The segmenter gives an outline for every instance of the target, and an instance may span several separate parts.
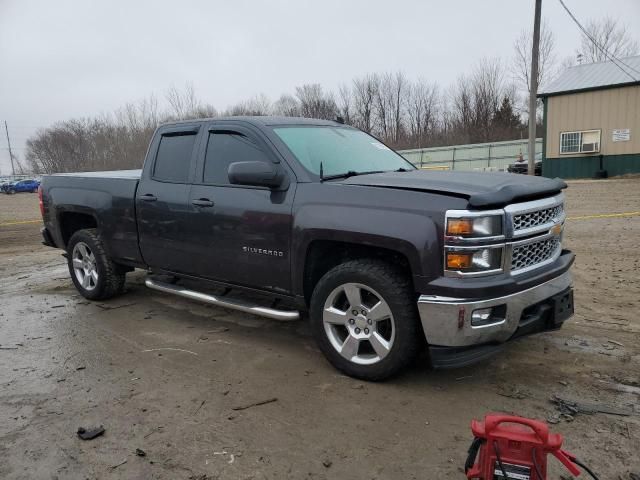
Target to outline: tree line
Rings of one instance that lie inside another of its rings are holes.
[[[529,89],[530,33],[524,30],[514,43],[514,57],[508,62],[498,59],[483,59],[446,89],[424,78],[411,79],[401,72],[372,73],[356,77],[333,92],[316,83],[301,85],[273,101],[264,94],[257,95],[220,111],[198,98],[192,85],[180,89],[172,87],[166,92],[162,106],[157,97],[151,96],[139,102],[127,104],[110,114],[95,117],[66,120],[40,130],[26,142],[26,168],[35,173],[43,173],[140,168],[152,133],[159,124],[175,120],[224,116],[253,115],[296,116],[334,120],[339,117],[347,124],[355,126],[376,136],[394,149],[414,148],[519,139],[527,136],[526,95]],[[543,87],[562,68],[579,61],[600,61],[601,49],[590,48],[590,41],[585,37],[574,59],[558,62],[555,53],[555,38],[547,24],[543,23],[541,35],[539,84]],[[638,53],[638,44],[622,25],[608,18],[588,24],[588,29],[608,51],[620,56]],[[536,116],[541,134],[539,111]]]
[[[355,126],[378,137],[395,149],[503,140],[526,136],[526,127],[516,109],[516,89],[504,81],[505,71],[498,60],[489,60],[478,64],[471,74],[460,77],[448,92],[443,92],[437,84],[422,79],[410,80],[401,72],[367,74],[341,86],[335,93],[318,84],[305,84],[295,88],[295,93],[282,95],[274,101],[261,94],[220,111],[198,99],[192,86],[169,89],[164,98],[166,106],[162,109],[157,97],[152,96],[137,103],[127,104],[110,115],[62,121],[40,131],[26,141],[26,159],[31,170],[37,173],[64,172],[90,170],[140,168],[150,137],[159,124],[175,120],[224,116],[261,115],[294,116],[335,120],[339,117],[347,124]]]

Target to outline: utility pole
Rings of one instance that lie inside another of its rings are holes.
[[[8,145],[9,153],[11,162],[12,174],[14,177],[15,175],[15,170],[14,165],[13,156],[11,148],[10,139],[8,131],[7,121],[5,119],[5,128]]]
[[[539,48],[541,13],[541,0],[535,0],[535,10],[532,49],[531,62],[530,88],[529,97],[529,121],[528,158],[528,175],[535,175],[535,156],[536,134],[536,121],[538,78]]]

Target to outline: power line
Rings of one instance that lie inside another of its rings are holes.
[[[627,63],[625,63],[622,59],[618,59],[618,61],[630,69],[639,74],[640,74],[640,70],[637,69]]]
[[[623,65],[629,69],[632,70],[637,73],[640,74],[640,70],[637,69],[622,60],[622,59],[615,57],[611,56],[616,59],[616,61]],[[636,79],[632,76],[625,72],[626,73],[637,81],[639,80],[637,79]]]
[[[611,54],[594,39],[581,24],[570,10],[566,5],[563,0],[559,0],[560,3],[565,10],[571,18],[576,24],[582,32],[605,56],[609,60],[634,81],[639,81],[635,77],[631,75],[628,71],[621,67],[616,61],[621,63],[630,68],[636,70],[629,66]]]
[[[622,64],[631,69],[636,70],[606,50],[603,46],[599,44],[596,40],[580,23],[564,3],[563,0],[559,0],[562,5],[583,33],[605,56],[609,60],[634,81],[639,81],[628,72],[618,64]]]

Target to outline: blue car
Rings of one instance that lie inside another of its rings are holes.
[[[36,180],[29,179],[27,180],[22,180],[9,183],[2,186],[2,191],[7,194],[11,194],[23,192],[37,192],[40,182]]]

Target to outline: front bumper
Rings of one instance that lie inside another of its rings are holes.
[[[478,299],[466,299],[427,295],[421,295],[418,301],[418,308],[424,332],[432,353],[432,363],[436,366],[460,366],[481,360],[495,352],[501,344],[515,336],[519,336],[560,327],[562,322],[573,313],[573,305],[568,305],[570,311],[557,316],[553,310],[557,298],[572,299],[572,279],[570,271],[566,271],[560,275],[539,285],[501,297]],[[472,325],[471,319],[473,311],[493,307],[502,313],[491,324],[479,326]]]

